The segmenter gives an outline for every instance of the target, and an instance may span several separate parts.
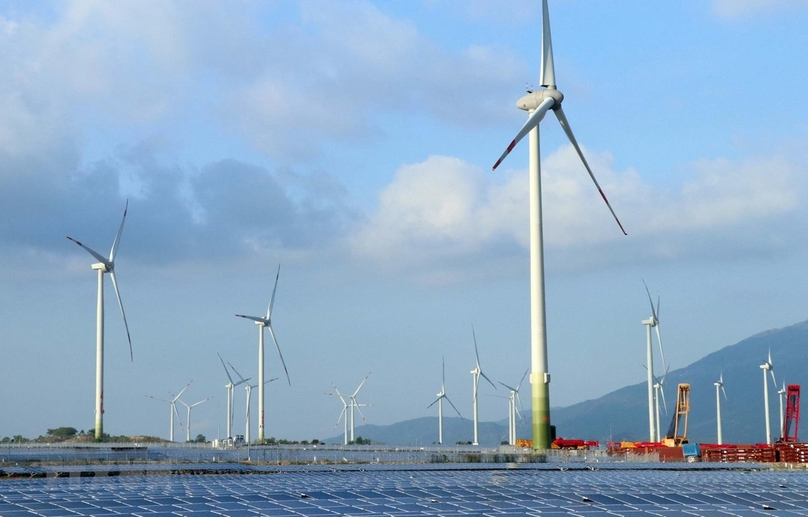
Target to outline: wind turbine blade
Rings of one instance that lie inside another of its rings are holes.
[[[518,385],[516,391],[518,395],[519,389],[520,389],[522,384],[527,376],[530,370],[530,367],[528,367],[522,377]]]
[[[274,304],[274,301],[278,283],[280,270],[280,264],[279,264],[277,272],[274,286],[270,302],[268,306],[267,314],[266,319],[270,321],[272,308]]]
[[[230,367],[238,376],[241,381],[246,381],[250,379],[245,379],[235,368],[228,360],[228,363],[227,363]]]
[[[475,349],[476,365],[477,369],[480,369],[480,364],[478,350],[476,339],[476,334],[473,326],[472,325],[473,339]]]
[[[267,321],[265,318],[261,317],[250,316],[238,314],[234,316],[240,317],[261,323],[266,323]]]
[[[658,322],[657,323],[656,327],[655,325],[656,335],[657,333],[658,342],[662,364],[663,369],[667,368],[666,367],[666,363],[665,360],[663,347],[662,344],[660,330],[660,326]]]
[[[273,341],[275,345],[284,369],[287,379],[289,386],[291,386],[291,383],[287,368],[277,341],[273,330],[271,324],[266,327],[268,328]]]
[[[426,407],[428,409],[443,398],[445,397],[442,395],[440,396],[439,396],[430,404]]]
[[[649,301],[650,306],[652,311],[652,316],[654,320],[654,321],[658,321],[657,313],[656,312],[650,293],[648,286],[644,279],[641,279],[645,287]]]
[[[771,375],[772,381],[772,382],[774,385],[775,389],[777,389],[777,385],[775,375],[773,369],[770,369],[769,371]]]
[[[518,392],[516,392],[515,395],[515,397],[518,402],[521,408],[523,414],[525,410]],[[523,421],[524,419],[524,418],[520,413],[520,417]]]
[[[368,404],[361,404],[363,405],[358,404],[354,399],[354,404],[357,409],[357,410],[362,418],[363,422],[366,422],[366,419],[364,415],[361,410],[361,406],[366,405],[370,405]]]
[[[118,287],[114,270],[110,271],[110,278],[111,278],[116,296],[123,319],[125,326],[130,352],[130,361],[134,362],[133,361],[133,354],[131,338],[125,313]]]
[[[484,378],[491,384],[494,389],[497,389],[496,385],[486,376],[484,372],[480,371],[480,375]]]
[[[518,391],[514,388],[500,381],[498,381],[499,383],[510,390],[514,392],[516,392]]]
[[[662,397],[664,409],[666,416],[668,413],[668,412],[665,395],[664,394],[664,390],[661,386],[659,391]]]
[[[456,412],[461,419],[465,419],[464,418],[457,408],[455,406],[447,396],[444,397],[446,400]]]
[[[185,391],[189,388],[193,381],[190,381],[173,399],[173,401],[176,402],[181,396],[184,392]]]
[[[81,242],[69,236],[65,237],[75,243],[92,255],[95,259],[102,263],[109,265],[110,261],[104,257]]]
[[[351,397],[352,398],[356,397],[356,396],[370,376],[371,372],[369,372],[362,381],[355,391]]]
[[[583,163],[586,169],[604,201],[624,235],[628,235],[627,234],[611,206],[602,189],[597,181],[576,140],[566,117],[560,104],[554,111],[562,127]]]
[[[116,256],[117,248],[119,243],[128,209],[128,198],[126,201],[125,208],[121,223],[118,231],[112,245],[109,258],[109,262],[114,262],[115,254]]]
[[[509,145],[496,162],[492,168],[492,170],[496,170],[497,168],[514,148],[518,143],[523,138],[540,123],[547,111],[552,107],[555,102],[554,99],[548,97],[544,99],[529,117],[523,126]]]
[[[554,71],[554,65],[550,25],[549,14],[547,0],[543,0],[542,54],[542,62],[540,80],[541,86],[554,88],[556,85]]]
[[[722,383],[721,388],[721,389],[724,395],[726,401],[727,399],[728,401],[727,397],[726,392]]]
[[[233,381],[228,369],[220,354],[217,351],[217,354],[219,357],[223,367],[229,380],[231,385],[233,384]]]

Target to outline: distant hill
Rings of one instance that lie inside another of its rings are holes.
[[[765,426],[763,404],[763,376],[759,366],[765,361],[770,349],[778,386],[785,380],[788,384],[808,385],[808,320],[785,328],[766,331],[710,354],[686,367],[669,372],[665,387],[669,415],[673,413],[678,383],[689,383],[691,387],[689,426],[690,442],[716,443],[716,407],[714,383],[722,372],[728,399],[721,402],[724,443],[765,443]],[[559,437],[594,439],[602,442],[628,440],[642,441],[648,439],[647,388],[645,382],[622,388],[597,399],[585,401],[571,406],[552,409],[551,416]],[[437,441],[437,417],[424,417],[385,426],[363,425],[356,428],[356,435],[379,443],[405,445],[430,445]],[[455,417],[444,417],[444,445],[471,440],[473,422]],[[506,419],[499,422],[480,422],[479,427],[479,440],[482,445],[493,446],[507,440],[508,430]],[[772,433],[774,439],[780,436],[779,405],[776,390],[770,385],[769,389]],[[519,424],[520,436],[529,437],[529,423]],[[342,434],[325,440],[329,443],[342,443]],[[667,430],[671,416],[665,416],[663,411],[663,433]],[[525,416],[530,422],[529,410]]]

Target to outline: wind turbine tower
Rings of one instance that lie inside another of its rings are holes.
[[[539,134],[539,124],[547,112],[552,109],[570,142],[573,146],[603,199],[623,233],[625,232],[584,157],[561,106],[564,96],[556,87],[549,15],[547,0],[543,0],[542,40],[540,81],[542,89],[530,91],[517,102],[517,107],[529,113],[528,119],[493,167],[494,171],[521,139],[529,135],[529,157],[530,239],[531,356],[532,414],[533,449],[546,449],[550,447],[551,428],[549,390],[550,377],[548,366],[544,273]]]
[[[234,395],[234,388],[239,385],[247,382],[250,378],[244,379],[234,368],[234,372],[239,376],[239,382],[234,382],[226,365],[220,354],[217,353],[228,378],[229,383],[225,385],[227,392],[227,417],[226,424],[227,438],[233,437],[232,430]]]
[[[258,399],[259,413],[258,436],[258,442],[262,443],[265,438],[264,425],[265,427],[264,396],[264,329],[268,328],[273,341],[276,347],[290,386],[291,384],[287,368],[277,341],[271,322],[271,315],[278,283],[280,268],[280,263],[279,265],[272,294],[265,317],[260,317],[236,314],[236,316],[248,319],[254,321],[259,328],[259,348],[258,367],[259,371],[258,380]]]
[[[463,420],[463,417],[451,401],[446,394],[445,385],[445,362],[442,357],[442,377],[441,390],[437,395],[437,399],[430,404],[427,409],[436,403],[438,404],[438,412],[439,432],[438,445],[443,443],[443,416],[442,403],[444,398]]]
[[[69,236],[67,238],[82,248],[99,262],[91,264],[92,269],[98,271],[97,312],[96,366],[95,415],[95,425],[94,432],[96,441],[103,437],[103,415],[104,411],[103,398],[104,372],[104,274],[109,272],[124,323],[130,350],[130,360],[133,361],[133,356],[131,338],[115,275],[114,262],[128,209],[128,201],[127,199],[122,220],[110,251],[109,258],[105,257],[77,240]]]
[[[724,387],[723,378],[723,374],[721,371],[718,381],[714,383],[716,390],[716,405],[717,433],[717,444],[720,445],[723,443],[722,431],[721,408],[721,400],[719,390],[724,393],[723,394],[726,401],[726,393]]]
[[[213,397],[209,397],[205,399],[190,405],[181,400],[177,400],[187,408],[187,415],[186,438],[186,442],[191,442],[191,410],[195,407],[211,399]]]
[[[470,371],[473,378],[473,445],[479,445],[478,440],[478,395],[479,379],[481,375],[484,378],[496,389],[496,387],[492,381],[485,375],[481,369],[476,338],[476,334],[472,327],[475,348],[476,368]]]
[[[658,416],[656,415],[654,385],[654,368],[652,338],[652,328],[656,329],[660,352],[664,370],[666,369],[659,327],[659,305],[660,301],[658,296],[657,306],[655,308],[647,286],[644,280],[643,280],[650,304],[651,312],[651,317],[641,322],[646,326],[646,335],[647,339],[646,348],[647,374],[648,412],[650,441],[659,441],[659,434],[657,428]]]
[[[251,438],[250,439],[251,418],[250,410],[251,402],[251,393],[252,389],[257,387],[257,384],[251,386],[248,382],[245,387],[246,393],[246,403],[245,426],[245,440],[249,445]],[[277,377],[265,381],[265,385],[266,384],[278,379]],[[231,364],[230,366],[235,371]]]
[[[512,446],[516,445],[517,435],[517,415],[520,414],[516,404],[518,400],[520,406],[522,406],[521,400],[519,396],[519,391],[524,380],[530,370],[528,367],[516,388],[510,386],[500,381],[500,384],[509,389],[510,393],[508,398],[509,402],[509,444]]]
[[[770,420],[768,385],[767,373],[771,373],[772,382],[776,388],[776,383],[770,350],[766,362],[760,366],[763,372],[764,411],[765,415],[766,434],[767,444],[771,445],[772,441],[771,435]]]
[[[176,403],[184,392],[186,391],[193,381],[191,381],[175,396],[170,399],[163,399],[153,396],[149,396],[149,398],[169,403],[170,415],[170,422],[169,441],[174,443],[174,430],[175,426],[174,421],[174,416],[176,415],[179,421],[179,415],[176,407]]]

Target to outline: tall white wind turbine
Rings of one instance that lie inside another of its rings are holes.
[[[229,382],[225,385],[227,392],[227,417],[226,424],[227,438],[233,437],[232,430],[233,413],[234,403],[234,388],[237,386],[247,382],[250,378],[244,379],[234,368],[234,371],[240,379],[235,383],[226,365],[220,354],[217,353],[227,376]]]
[[[175,396],[172,395],[172,399],[164,399],[152,396],[147,396],[152,399],[169,403],[170,415],[170,422],[169,441],[172,442],[174,441],[174,429],[175,427],[174,418],[176,414],[178,420],[180,419],[179,414],[176,407],[176,403],[182,395],[190,386],[193,381],[191,381]]]
[[[547,0],[543,0],[542,48],[540,81],[542,89],[530,92],[517,101],[517,107],[530,113],[528,119],[493,167],[497,168],[520,140],[529,134],[530,210],[530,255],[531,341],[532,431],[534,449],[546,449],[550,447],[550,411],[549,390],[550,376],[548,368],[544,273],[539,137],[539,124],[547,112],[552,109],[569,140],[575,149],[605,203],[620,227],[621,231],[625,232],[589,166],[575,137],[561,106],[564,96],[556,87],[548,6]]]
[[[343,422],[343,428],[344,434],[343,445],[348,445],[349,440],[348,436],[348,410],[349,404],[346,400],[346,396],[340,393],[336,385],[332,383],[334,389],[334,393],[326,393],[326,395],[334,396],[338,396],[343,405],[343,408],[335,424],[335,429],[339,424],[341,419]]]
[[[716,386],[716,402],[717,434],[717,444],[720,445],[723,443],[722,429],[721,410],[721,403],[720,392],[723,392],[724,397],[725,401],[727,398],[725,388],[724,389],[723,373],[721,372],[719,376],[719,380],[713,384]]]
[[[521,407],[522,405],[521,399],[519,396],[519,391],[524,380],[530,370],[528,367],[520,381],[515,388],[499,381],[502,385],[510,390],[510,394],[508,398],[509,402],[509,444],[513,446],[516,445],[517,435],[517,416],[519,413],[516,403],[518,402]]]
[[[663,369],[666,369],[659,327],[659,309],[660,299],[659,297],[655,308],[647,284],[643,281],[648,297],[651,310],[651,317],[641,322],[646,326],[646,335],[647,339],[646,348],[647,374],[648,412],[650,441],[659,441],[658,420],[655,409],[654,378],[654,368],[652,338],[652,328],[656,328],[657,339],[659,346]]]
[[[476,338],[476,334],[472,327],[475,350],[476,365],[474,370],[469,371],[473,377],[473,445],[479,445],[478,440],[478,389],[480,375],[484,378],[496,389],[495,385],[485,374],[481,369]]]
[[[128,201],[127,199],[122,220],[110,251],[109,257],[107,258],[75,239],[69,236],[67,238],[78,245],[99,261],[90,266],[98,272],[97,313],[96,368],[95,419],[95,427],[94,432],[96,441],[103,437],[103,418],[104,408],[103,399],[104,367],[104,273],[109,273],[123,319],[129,344],[130,354],[130,360],[133,360],[132,344],[127,322],[118,287],[114,267],[114,262],[128,209]]]
[[[178,402],[184,405],[187,409],[186,442],[191,442],[191,410],[195,407],[211,399],[213,397],[207,397],[207,398],[190,405],[179,399]]]
[[[355,442],[355,424],[354,409],[358,410],[363,420],[363,421],[367,421],[362,413],[361,408],[363,406],[368,406],[368,404],[359,404],[356,399],[356,397],[363,386],[368,379],[371,373],[369,372],[365,377],[360,384],[353,393],[353,394],[349,396],[350,402],[350,427],[350,438],[351,442]]]
[[[445,362],[442,357],[442,376],[441,391],[437,394],[437,398],[427,407],[427,409],[437,403],[438,405],[438,413],[439,433],[438,444],[443,444],[443,414],[442,403],[444,399],[448,402],[462,420],[463,417],[448,397],[445,388]]]
[[[784,376],[781,380],[781,388],[777,391],[779,400],[779,424],[780,440],[784,439],[784,397],[787,390],[785,381]]]
[[[258,386],[257,384],[253,385],[247,383],[245,387],[246,393],[246,403],[245,426],[245,440],[248,445],[250,443],[251,413],[250,415],[251,399],[251,391]],[[277,377],[268,380],[263,384],[266,384],[278,379]],[[230,366],[235,371],[231,364]]]
[[[763,372],[764,409],[765,417],[766,433],[767,445],[772,443],[770,423],[769,399],[768,390],[768,377],[767,373],[770,373],[775,389],[777,385],[774,373],[774,367],[772,362],[770,350],[769,351],[767,361],[760,366]]]
[[[656,434],[656,442],[660,442],[662,437],[661,436],[660,399],[662,400],[666,415],[667,413],[667,407],[664,392],[664,385],[667,380],[667,369],[665,373],[662,377],[654,376],[654,396],[655,412]]]
[[[272,294],[265,317],[260,317],[236,314],[236,316],[248,319],[254,321],[259,328],[259,349],[258,366],[259,370],[258,381],[258,400],[259,412],[258,435],[258,442],[263,442],[265,438],[264,425],[265,427],[264,396],[264,328],[268,328],[273,341],[275,345],[287,377],[287,381],[291,387],[290,377],[273,329],[271,321],[271,315],[278,283],[280,268],[279,264]]]

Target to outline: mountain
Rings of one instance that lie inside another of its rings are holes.
[[[670,417],[663,419],[662,431],[666,431],[673,413],[678,383],[690,383],[691,389],[688,437],[691,442],[716,443],[716,395],[714,383],[722,372],[727,398],[721,400],[723,443],[761,443],[766,441],[763,393],[763,373],[760,367],[766,360],[770,349],[778,386],[785,380],[789,384],[805,385],[808,380],[808,321],[780,329],[766,331],[719,350],[686,367],[670,372],[665,387]],[[558,435],[566,437],[582,437],[601,440],[648,440],[647,384],[641,383],[617,390],[600,398],[553,410],[552,417]],[[769,389],[772,437],[776,439],[780,434],[778,391],[770,384]]]
[[[723,443],[762,443],[766,441],[761,363],[765,362],[770,350],[778,388],[784,379],[788,384],[808,384],[808,320],[785,328],[766,331],[710,354],[686,367],[670,372],[664,386],[668,403],[668,416],[662,411],[662,432],[667,431],[675,406],[678,383],[689,383],[691,388],[688,434],[689,442],[716,443],[716,392],[714,384],[722,372],[727,398],[721,400]],[[558,436],[606,441],[648,441],[648,417],[647,386],[644,382],[622,388],[597,399],[585,401],[571,406],[552,408],[551,417]],[[357,427],[356,435],[374,442],[395,445],[431,445],[437,441],[437,417],[424,417],[384,426],[364,425]],[[469,441],[472,435],[472,420],[444,417],[444,444]],[[508,432],[507,419],[497,422],[479,422],[479,441],[481,445],[494,446],[507,439]],[[777,390],[769,383],[771,430],[774,441],[780,436],[779,406]],[[524,422],[519,422],[519,437],[530,438],[530,414],[528,410]],[[342,435],[327,439],[325,443],[342,443]]]

